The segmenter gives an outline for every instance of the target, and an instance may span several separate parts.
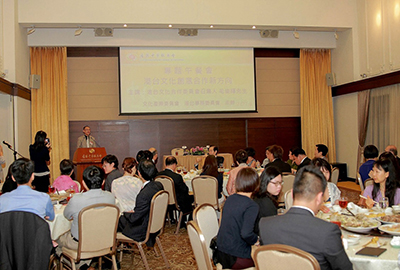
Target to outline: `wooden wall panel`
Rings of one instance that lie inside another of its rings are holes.
[[[90,125],[93,135],[101,146],[106,148],[107,153],[116,155],[121,163],[126,156],[136,157],[137,151],[154,147],[158,150],[161,161],[163,155],[169,155],[172,148],[185,145],[189,147],[210,145],[214,144],[220,147],[221,152],[234,154],[238,150],[250,146],[256,149],[257,159],[261,161],[265,158],[265,147],[275,143],[283,146],[286,153],[291,146],[300,145],[300,118],[295,117],[291,118],[268,118],[252,119],[244,118],[222,119],[181,119],[177,120],[165,119],[110,121],[70,121],[70,159],[75,151],[77,138],[82,135],[82,129],[84,125]],[[159,171],[163,165],[160,160],[157,165]]]

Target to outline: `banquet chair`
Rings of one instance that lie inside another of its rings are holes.
[[[357,180],[361,190],[361,194],[363,194],[364,190],[364,185],[362,181],[361,175],[357,172]]]
[[[364,185],[364,189],[368,186],[374,184],[374,180],[371,178],[369,178],[365,180]]]
[[[219,225],[217,215],[213,205],[205,203],[199,206],[194,210],[193,215],[193,219],[201,231],[203,233],[207,251],[210,259],[212,258],[212,251],[210,247],[210,243],[212,239],[217,235],[219,229]]]
[[[113,264],[113,269],[117,270],[117,265],[115,256],[116,252],[116,236],[119,214],[120,212],[117,206],[110,204],[101,203],[88,206],[81,210],[78,217],[79,223],[79,234],[78,249],[76,250],[69,249],[65,247],[62,248],[61,263],[61,270],[64,266],[69,268],[69,264],[64,260],[68,259],[73,270],[76,269],[75,263],[79,263],[81,259],[87,259],[95,257],[99,257],[99,269],[101,270],[102,256],[111,255],[111,259]]]
[[[164,190],[168,192],[169,194],[169,201],[168,205],[175,208],[173,209],[177,211],[178,211],[179,216],[177,220],[177,227],[175,233],[176,234],[178,234],[182,220],[184,215],[190,214],[192,211],[185,213],[181,210],[177,202],[175,189],[174,182],[170,177],[161,175],[155,178],[155,182],[156,181],[160,182],[163,186]]]
[[[198,225],[194,222],[193,221],[189,221],[187,225],[187,229],[189,238],[198,268],[200,270],[212,270],[213,268],[212,261],[208,250],[210,250],[209,246],[209,242],[208,245],[206,239],[204,236]],[[215,212],[214,208],[212,210]]]
[[[78,190],[80,193],[81,189],[81,183],[80,185],[79,181],[73,180],[77,185],[78,186]]]
[[[258,247],[252,255],[257,270],[271,270],[275,269],[286,270],[298,269],[307,270],[320,270],[320,266],[317,260],[311,254],[307,252],[291,246],[279,244],[272,244]]]
[[[331,178],[331,182],[335,184],[336,185],[337,185],[339,177],[339,169],[336,167],[332,169]]]
[[[184,154],[184,150],[181,148],[173,148],[171,151],[171,155],[174,156],[183,156]]]
[[[133,250],[133,248],[124,248],[122,244],[135,244],[138,248],[142,258],[144,264],[146,269],[150,270],[147,260],[145,252],[143,246],[149,239],[151,234],[157,234],[156,238],[156,242],[159,249],[163,258],[167,268],[171,267],[170,266],[163,249],[159,237],[162,234],[165,220],[165,217],[168,205],[168,199],[169,195],[167,191],[162,190],[156,193],[153,197],[151,201],[151,205],[150,209],[148,226],[145,239],[142,241],[136,241],[126,236],[119,232],[117,234],[117,241],[120,248],[120,261],[122,261],[123,250]],[[134,254],[132,251],[132,262],[133,260]]]
[[[214,176],[202,175],[204,176],[199,176],[192,179],[191,183],[193,191],[194,199],[194,203],[196,207],[202,204],[207,203],[211,204],[216,210],[221,210],[219,209],[218,194],[218,181]]]
[[[284,195],[285,206],[285,210],[286,208],[287,210],[291,208],[293,204],[293,199],[292,190],[288,190]]]
[[[34,213],[21,211],[8,211],[0,214],[0,269],[24,269],[39,270],[48,269],[51,253],[53,246],[48,223],[42,218]]]
[[[282,179],[284,182],[283,186],[278,199],[278,203],[280,204],[284,204],[285,200],[284,196],[287,191],[292,189],[295,177],[295,175],[291,173],[282,173]]]

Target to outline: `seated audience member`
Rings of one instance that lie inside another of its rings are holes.
[[[207,175],[212,176],[216,178],[218,182],[218,200],[220,204],[225,200],[225,198],[222,194],[223,188],[223,174],[219,172],[218,173],[217,161],[216,157],[212,155],[208,155],[210,156],[207,156],[204,162],[201,175]]]
[[[321,158],[326,159],[326,156],[328,152],[328,147],[326,145],[322,144],[317,144],[315,150],[315,158]]]
[[[369,178],[370,178],[369,174],[373,167],[374,162],[376,161],[379,155],[379,152],[377,148],[373,145],[367,145],[364,149],[364,150],[363,154],[365,159],[365,163],[362,164],[359,169],[359,173],[361,177],[363,183]]]
[[[259,220],[263,217],[277,215],[278,199],[280,193],[282,189],[283,183],[281,172],[277,168],[273,166],[268,166],[262,173],[260,177],[260,183],[259,188],[255,191],[253,195],[253,199],[259,206],[259,212],[257,220],[255,226],[255,231],[258,235],[259,230],[258,225]]]
[[[152,156],[152,162],[155,164],[157,164],[158,158],[158,154],[157,150],[153,147],[152,147],[148,150],[151,152]]]
[[[193,196],[189,194],[189,190],[183,179],[181,175],[177,173],[175,173],[175,171],[177,167],[177,161],[175,157],[171,156],[170,156],[166,158],[165,162],[166,166],[164,170],[158,173],[158,175],[162,175],[170,177],[174,182],[176,196],[179,207],[184,213],[186,212],[190,212],[192,209],[192,204],[194,200]]]
[[[265,168],[272,166],[276,167],[282,174],[284,172],[291,173],[291,169],[290,165],[283,161],[282,162],[283,153],[284,151],[282,147],[278,145],[271,145],[266,152],[267,157],[270,161],[271,162],[267,164]]]
[[[297,165],[298,166],[297,170],[298,170],[303,167],[310,164],[311,162],[311,160],[307,157],[305,152],[303,149],[299,148],[294,148],[296,149],[293,149],[292,153],[294,157],[294,161]]]
[[[400,190],[397,176],[399,175],[398,169],[395,163],[397,162],[392,154],[390,154],[386,157],[381,157],[374,163],[373,168],[371,172],[372,179],[374,180],[374,184],[366,187],[363,194],[368,199],[359,201],[363,204],[367,207],[372,208],[375,203],[374,201],[378,202],[384,197],[388,197],[390,206],[400,204]]]
[[[117,200],[117,204],[121,212],[127,212],[131,211],[135,208],[136,198],[143,186],[143,181],[136,176],[136,170],[137,163],[135,159],[131,157],[126,157],[122,164],[122,168],[124,172],[123,176],[114,180],[112,183],[112,192]]]
[[[265,168],[270,161],[267,156],[267,152],[269,148],[269,147],[270,146],[266,147],[265,152],[266,157],[263,161],[261,165],[262,168]]]
[[[385,152],[389,152],[393,154],[395,157],[399,165],[400,165],[400,158],[396,155],[398,154],[397,147],[394,145],[389,145],[385,148]]]
[[[328,161],[325,160],[327,159],[318,158],[314,158],[312,161],[312,165],[318,167],[323,174],[325,178],[327,181],[327,190],[325,190],[324,197],[324,202],[329,204],[332,205],[336,204],[336,203],[340,198],[341,192],[338,188],[334,183],[331,183],[331,176],[332,168]],[[321,210],[325,212],[330,210],[324,207]]]
[[[256,159],[255,158],[256,153],[254,149],[254,148],[249,147],[244,150],[247,152],[248,158],[246,162],[247,166],[252,167],[250,168],[255,168],[257,167],[257,163],[258,163]]]
[[[104,190],[111,192],[112,186],[112,182],[116,179],[122,176],[122,174],[119,170],[118,167],[119,163],[117,157],[114,155],[106,155],[106,156],[102,158],[102,166],[106,175]]]
[[[61,174],[53,183],[53,187],[57,189],[58,190],[67,190],[73,188],[76,193],[79,193],[79,189],[77,183],[75,182],[71,179],[71,175],[73,174],[74,168],[73,162],[67,159],[65,159],[60,162],[60,168]]]
[[[24,158],[20,158],[11,164],[11,174],[12,180],[16,182],[18,186],[16,189],[0,196],[0,213],[12,211],[24,211],[33,213],[45,219],[53,220],[55,216],[54,209],[49,195],[45,193],[36,191],[32,189],[31,185],[34,178],[34,165],[32,161]]]
[[[14,180],[13,182],[11,171],[11,166],[9,166],[8,172],[1,190],[2,194],[13,191],[14,190],[19,186],[17,184]]]
[[[293,152],[293,148],[289,150],[288,158],[289,156],[289,159],[285,162],[287,163],[291,166],[292,170],[293,171],[297,171],[298,167],[296,163],[294,162],[295,158],[295,157],[292,152]]]
[[[80,211],[84,208],[94,204],[104,203],[109,204],[115,204],[115,198],[110,192],[101,190],[102,185],[104,182],[104,174],[103,170],[96,166],[88,166],[83,173],[83,180],[82,185],[87,191],[87,192],[75,194],[68,203],[64,211],[64,217],[71,221],[72,219],[71,229],[59,237],[56,241],[58,243],[57,254],[61,254],[62,246],[77,251],[79,239],[79,219],[78,219]],[[82,269],[86,269],[90,263],[91,259],[82,261],[76,265]],[[97,225],[101,227],[101,224]]]
[[[154,181],[156,174],[156,170],[155,165],[152,161],[148,160],[142,160],[138,166],[138,172],[141,177],[146,181],[143,186],[136,199],[136,204],[133,212],[124,212],[121,216],[119,220],[118,227],[118,231],[128,237],[133,239],[137,241],[143,241],[146,235],[148,226],[151,203],[152,198],[155,194],[163,189],[163,185],[159,182]],[[151,237],[150,238],[146,245],[150,247],[154,246],[155,238]]]
[[[228,197],[223,208],[221,224],[217,236],[217,252],[216,257],[218,262],[222,264],[223,268],[236,269],[244,269],[255,265],[251,257],[251,246],[255,244],[258,240],[258,236],[254,231],[255,222],[259,211],[258,205],[250,198],[254,190],[258,188],[259,182],[259,178],[257,173],[254,169],[247,167],[238,172],[236,180],[236,193]]]
[[[152,161],[153,157],[153,154],[148,150],[141,150],[137,153],[136,158],[137,162],[139,162],[139,163],[143,160],[148,160]]]
[[[83,128],[83,135],[79,137],[78,136],[77,144],[77,148],[87,148],[98,147],[98,146],[94,137],[92,136],[91,135],[91,130],[89,126],[85,125]]]
[[[339,269],[343,270],[352,269],[352,265],[343,247],[340,228],[336,224],[330,223],[315,217],[324,201],[324,193],[327,183],[325,178],[319,168],[310,165],[302,168],[297,172],[293,186],[293,205],[285,215],[262,218],[259,224],[260,234],[260,242],[262,245],[275,244],[282,244],[292,246],[308,252],[316,258],[320,265],[321,270],[334,269]]]
[[[214,155],[217,159],[217,163],[218,167],[221,167],[222,169],[224,161],[224,157],[220,156],[218,156],[218,154],[219,148],[217,146],[213,145],[209,147],[208,155]]]
[[[236,193],[235,184],[236,177],[239,171],[244,168],[249,167],[246,163],[248,159],[248,156],[246,151],[242,149],[240,149],[235,153],[235,157],[236,163],[238,166],[230,171],[229,173],[227,185],[227,191],[229,195],[235,194]]]

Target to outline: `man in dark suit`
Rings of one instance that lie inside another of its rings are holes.
[[[271,162],[266,165],[265,168],[267,168],[271,166],[275,167],[282,173],[284,172],[291,173],[291,169],[290,165],[283,161],[282,162],[283,152],[284,152],[282,147],[278,145],[271,145],[266,151],[266,155],[267,157]]]
[[[122,216],[120,217],[118,227],[118,231],[126,236],[131,238],[137,241],[143,241],[146,235],[149,218],[151,202],[153,196],[159,191],[164,189],[161,183],[154,181],[156,174],[156,168],[153,162],[149,160],[143,160],[139,163],[138,168],[139,176],[146,180],[143,187],[137,196],[136,200],[136,204],[133,212],[124,212]],[[149,241],[145,244],[148,246],[154,246],[155,241],[155,237],[150,237]]]
[[[177,173],[175,173],[175,171],[177,167],[177,161],[175,157],[171,156],[170,156],[166,158],[166,168],[165,170],[158,173],[158,175],[162,175],[170,177],[174,182],[175,190],[178,204],[181,210],[185,213],[190,212],[192,209],[192,204],[194,200],[192,196],[188,194],[189,190],[183,179],[181,175]]]
[[[296,149],[293,149],[292,153],[295,158],[294,162],[298,165],[297,171],[301,168],[310,164],[311,163],[311,159],[309,159],[306,155],[305,151],[303,149],[299,148],[294,148]]]
[[[260,242],[262,245],[273,244],[284,244],[298,248],[310,253],[316,258],[320,265],[321,270],[336,269],[348,270],[352,269],[352,265],[343,247],[340,228],[335,224],[327,222],[314,216],[319,210],[324,201],[324,193],[327,183],[321,171],[316,167],[310,165],[304,167],[297,172],[293,187],[293,205],[285,215],[262,218],[259,223],[260,235]]]

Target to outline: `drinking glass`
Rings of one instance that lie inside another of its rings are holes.
[[[48,188],[49,193],[52,194],[55,192],[55,187],[51,185],[49,185]]]
[[[345,209],[347,207],[348,203],[348,198],[344,196],[342,196],[341,198],[340,196],[339,202],[339,206],[343,209]]]
[[[75,190],[73,185],[71,185],[69,191],[71,193],[75,193]]]
[[[385,197],[379,200],[379,207],[384,210],[388,207],[389,207],[389,202],[388,197]]]

